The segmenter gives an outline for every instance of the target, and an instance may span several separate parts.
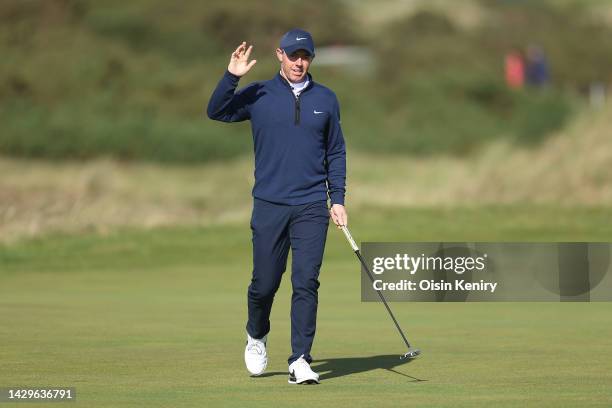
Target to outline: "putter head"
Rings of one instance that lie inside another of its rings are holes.
[[[402,356],[401,355],[400,360],[411,360],[415,358],[421,354],[421,351],[418,349],[414,349],[410,350]]]

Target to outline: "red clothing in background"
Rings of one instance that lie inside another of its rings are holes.
[[[507,54],[505,58],[505,77],[507,85],[511,88],[522,88],[524,84],[525,76],[525,66],[524,61],[522,57],[519,53],[513,52]]]

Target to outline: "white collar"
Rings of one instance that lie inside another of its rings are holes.
[[[304,81],[298,83],[294,83],[288,80],[285,76],[281,70],[281,76],[286,79],[290,86],[295,96],[297,96],[308,86],[310,81],[309,80],[307,75],[305,80],[304,78]]]

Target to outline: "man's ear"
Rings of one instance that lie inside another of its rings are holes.
[[[282,62],[283,60],[283,51],[279,48],[277,48],[276,51],[276,55],[279,62]]]

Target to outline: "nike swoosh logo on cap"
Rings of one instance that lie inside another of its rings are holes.
[[[307,37],[296,37],[297,42],[298,41],[307,39]]]
[[[314,110],[314,112],[313,110],[314,114],[321,114],[325,113],[324,111],[320,111]]]

